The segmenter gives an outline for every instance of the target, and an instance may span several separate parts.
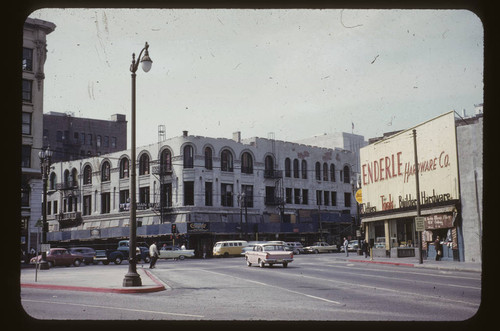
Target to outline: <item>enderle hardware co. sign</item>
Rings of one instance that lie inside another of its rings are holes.
[[[451,111],[407,130],[402,131],[388,138],[369,145],[360,149],[361,175],[363,190],[361,213],[367,213],[416,206],[415,153],[412,130],[416,130],[420,195],[422,205],[457,199],[459,198],[458,185],[458,168],[454,112]]]

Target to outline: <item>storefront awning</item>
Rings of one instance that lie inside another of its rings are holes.
[[[380,215],[369,217],[365,217],[361,216],[362,220],[362,223],[374,222],[377,221],[393,219],[402,218],[417,217],[417,210],[412,211],[400,212],[395,212],[388,214]],[[451,212],[456,211],[456,205],[451,205],[449,206],[443,206],[427,209],[420,210],[422,216],[441,213]]]

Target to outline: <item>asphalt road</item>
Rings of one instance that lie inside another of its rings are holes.
[[[28,315],[39,319],[152,320],[231,321],[235,320],[300,321],[462,321],[471,318],[477,311],[481,302],[481,274],[472,272],[445,271],[397,266],[352,263],[339,259],[334,254],[327,254],[295,256],[295,261],[286,268],[279,266],[262,268],[258,267],[247,267],[243,258],[198,259],[179,261],[159,261],[152,273],[170,288],[166,291],[144,294],[111,294],[23,289],[21,295],[22,304]],[[97,268],[123,268],[124,273],[129,266],[125,265],[91,266]]]

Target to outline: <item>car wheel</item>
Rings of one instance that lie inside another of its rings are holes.
[[[314,250],[315,255],[316,254],[319,254],[319,250],[315,249],[317,250]]]
[[[51,268],[54,266],[53,262],[49,261],[47,262],[50,269]]]
[[[283,268],[287,268],[288,264],[287,262],[283,262]]]
[[[184,260],[185,258],[185,256],[181,255],[179,257],[180,260]]]
[[[229,255],[226,251],[223,256],[224,257],[226,258],[230,256]]]
[[[79,267],[81,264],[81,260],[77,259],[73,262],[73,264],[75,267]]]
[[[102,261],[103,265],[107,265],[111,262],[108,261]]]
[[[251,267],[252,265],[252,264],[248,259],[247,257],[246,262],[248,267]]]
[[[148,255],[145,259],[144,257],[144,262],[147,263],[149,263],[151,259],[150,258]]]
[[[114,262],[116,265],[120,265],[122,262],[122,258],[121,256],[117,256],[114,261]]]
[[[259,266],[262,268],[266,267],[265,266],[265,265],[264,261],[260,260],[259,261]]]

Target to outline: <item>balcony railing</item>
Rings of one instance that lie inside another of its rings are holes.
[[[165,165],[157,165],[152,167],[153,168],[152,170],[153,174],[158,175],[172,175],[173,172],[172,167]]]
[[[264,178],[274,179],[278,179],[283,177],[283,171],[281,170],[264,170]]]

